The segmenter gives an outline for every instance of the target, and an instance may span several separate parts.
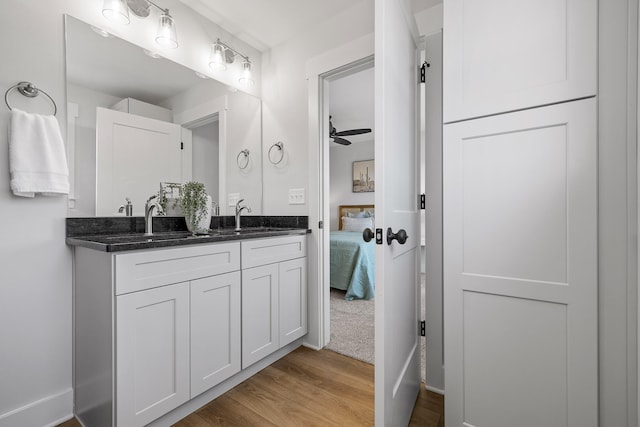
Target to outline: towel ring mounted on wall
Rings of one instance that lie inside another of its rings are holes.
[[[244,169],[248,166],[250,153],[248,149],[244,149],[239,152],[239,153],[237,157],[237,162],[238,166],[240,169]],[[241,156],[243,157],[241,160]]]
[[[283,160],[284,156],[284,149],[283,142],[279,141],[271,146],[268,152],[268,157],[270,162],[275,165],[279,164]],[[274,148],[277,148],[280,153],[280,156],[279,160],[275,161],[272,158],[272,157],[271,153]]]
[[[41,91],[52,103],[54,108],[53,116],[55,116],[57,112],[57,106],[55,102],[51,96],[43,90],[38,88],[29,82],[23,81],[9,88],[5,93],[4,99],[6,104],[10,111],[13,109],[8,101],[8,95],[11,90],[16,89],[23,95],[29,98],[33,98],[38,96]]]

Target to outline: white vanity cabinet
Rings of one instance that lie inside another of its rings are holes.
[[[240,242],[231,242],[125,252],[114,254],[79,247],[75,249],[75,355],[76,413],[85,426],[141,426],[149,423],[239,372],[241,368],[240,349]]]
[[[242,365],[243,369],[299,338],[307,334],[307,285],[306,262],[306,236],[288,236],[264,239],[243,241],[241,245],[242,251]]]

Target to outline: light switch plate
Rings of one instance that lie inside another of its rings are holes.
[[[303,188],[297,188],[293,189],[289,189],[289,204],[305,204],[305,189]]]
[[[233,207],[235,207],[237,203],[240,199],[240,193],[229,193],[228,196],[228,206]]]

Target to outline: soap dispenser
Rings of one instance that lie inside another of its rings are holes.
[[[133,216],[133,206],[130,199],[127,196],[126,201],[125,210],[125,214],[128,218],[129,217]]]

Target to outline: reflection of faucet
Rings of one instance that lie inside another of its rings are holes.
[[[244,201],[244,199],[240,199],[236,204],[235,209],[235,222],[236,226],[235,231],[240,231],[241,229],[240,221],[240,217],[242,210],[245,210],[250,213],[251,212],[251,208],[245,205],[243,206],[239,205]]]
[[[144,216],[145,220],[145,235],[149,236],[153,234],[153,229],[152,214],[154,208],[160,209],[159,205],[156,200],[152,202],[153,199],[157,197],[157,195],[153,195],[146,201],[145,206],[145,212]]]
[[[131,201],[127,196],[126,199],[126,205],[121,205],[118,210],[118,213],[122,213],[125,212],[128,217],[132,216],[133,214],[133,204],[132,206]],[[125,211],[126,208],[126,213]]]

